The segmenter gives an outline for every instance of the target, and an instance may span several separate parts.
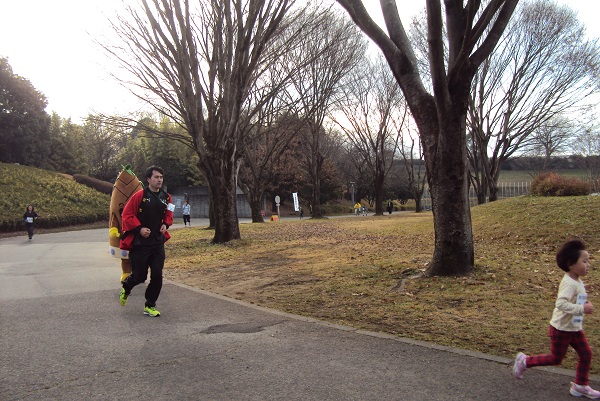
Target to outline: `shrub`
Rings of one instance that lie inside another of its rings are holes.
[[[100,180],[95,178],[83,175],[78,174],[74,174],[73,177],[74,180],[79,183],[87,186],[105,194],[110,195],[112,194],[113,184],[109,182]]]
[[[338,203],[331,203],[333,204],[329,204],[321,205],[321,211],[323,215],[342,215],[348,213],[348,209],[347,205],[342,204]],[[305,214],[306,216],[306,212],[305,210]]]
[[[531,194],[539,196],[577,196],[588,195],[590,192],[590,185],[588,182],[578,179],[570,177],[565,177],[552,172],[548,173],[542,173],[535,177],[531,184]]]

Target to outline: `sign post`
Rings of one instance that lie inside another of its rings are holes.
[[[281,196],[277,195],[275,196],[275,200],[277,208],[277,215],[279,219],[280,217],[280,197]]]

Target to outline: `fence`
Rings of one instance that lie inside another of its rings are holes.
[[[519,182],[509,183],[503,182],[498,184],[498,199],[502,199],[529,194],[530,182]],[[422,200],[423,210],[431,210],[431,196],[428,188],[425,188]],[[474,206],[478,204],[477,196],[473,187],[469,187],[469,195],[470,205]]]

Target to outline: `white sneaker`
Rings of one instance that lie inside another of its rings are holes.
[[[570,394],[576,397],[586,397],[590,399],[600,399],[600,391],[594,390],[588,385],[581,385],[571,382]]]
[[[527,368],[526,364],[526,360],[527,356],[524,353],[520,352],[515,356],[515,361],[513,367],[513,373],[515,378],[517,379],[521,379],[524,372]]]

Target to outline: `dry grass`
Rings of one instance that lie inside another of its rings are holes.
[[[413,278],[424,269],[433,251],[433,225],[431,213],[406,213],[381,216],[322,220],[284,221],[273,223],[241,225],[242,240],[225,245],[210,245],[213,231],[200,228],[178,230],[168,245],[167,278],[218,293],[264,306],[345,325],[509,357],[522,350],[528,353],[546,353],[549,347],[547,330],[562,272],[554,263],[555,250],[564,240],[579,236],[588,243],[593,260],[600,248],[598,211],[600,207],[600,197],[554,198],[519,197],[472,208],[476,256],[476,271],[472,276],[453,278]],[[593,270],[585,280],[590,300],[596,303],[600,315],[600,272]],[[588,315],[585,322],[586,334],[592,347],[600,347],[600,324],[597,315]],[[573,352],[563,366],[573,368],[575,361]],[[595,358],[592,369],[595,374],[600,371],[600,359]]]

